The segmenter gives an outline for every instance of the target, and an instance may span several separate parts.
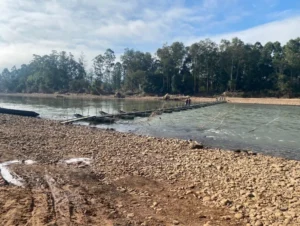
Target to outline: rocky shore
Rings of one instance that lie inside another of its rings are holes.
[[[62,125],[54,121],[5,115],[0,115],[0,163],[13,160],[21,160],[18,164],[10,165],[9,169],[23,179],[24,187],[19,187],[5,183],[0,183],[0,222],[4,225],[83,225],[208,225],[242,225],[255,226],[272,225],[276,226],[289,225],[300,225],[300,161],[287,160],[244,151],[231,151],[205,148],[190,141],[149,137],[72,125]],[[71,158],[85,158],[80,161],[64,161]],[[33,164],[26,164],[26,160],[37,161]]]

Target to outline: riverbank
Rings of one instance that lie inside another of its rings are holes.
[[[230,103],[234,103],[257,104],[262,104],[279,105],[283,105],[300,106],[300,98],[295,98],[291,99],[285,98],[250,98],[230,97],[226,97],[226,100]],[[0,96],[14,96],[27,97],[50,98],[60,98],[83,99],[115,99],[114,95],[102,95],[80,94],[52,94],[34,93],[28,94],[30,93],[0,93]],[[135,100],[162,100],[162,97],[154,96],[126,96],[126,99]],[[210,97],[195,97],[191,97],[192,102],[211,102],[216,100],[216,98]],[[183,96],[177,96],[181,98]]]
[[[1,163],[12,160],[35,160],[35,164],[31,165],[24,161],[8,167],[23,179],[24,187],[0,185],[0,220],[3,225],[49,225],[55,223],[59,225],[204,225],[281,225],[300,225],[300,162],[245,152],[237,152],[215,149],[199,148],[185,140],[156,138],[72,125],[62,125],[54,121],[5,115],[0,115],[0,155]],[[79,162],[73,161],[63,162],[71,158],[84,158]]]
[[[234,97],[230,98],[226,98],[226,100],[230,103],[236,103],[255,104],[262,104],[279,105],[287,105],[296,106],[300,106],[300,99],[298,98],[293,99],[279,98],[241,98]]]

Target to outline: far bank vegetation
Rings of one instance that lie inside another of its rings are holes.
[[[91,68],[87,69],[86,57],[82,53],[78,60],[70,53],[53,51],[48,55],[41,56],[35,55],[30,63],[9,69],[5,68],[0,75],[0,92],[17,93],[88,93],[98,95],[114,94],[121,95],[145,94],[150,95],[178,94],[191,95],[218,95],[226,91],[237,96],[252,97],[293,97],[300,96],[300,38],[290,40],[284,45],[278,42],[269,42],[264,45],[258,42],[253,44],[245,43],[236,37],[231,40],[223,40],[218,44],[208,39],[186,46],[180,42],[175,42],[170,45],[166,44],[159,48],[154,55],[133,49],[125,49],[118,62],[113,50],[109,49],[95,57],[89,64]]]

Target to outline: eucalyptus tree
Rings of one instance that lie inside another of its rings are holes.
[[[104,63],[105,60],[103,55],[99,54],[93,60],[93,69],[95,77],[93,85],[93,87],[98,93],[100,92],[99,90],[101,85],[103,81],[104,73],[105,68]]]
[[[189,52],[191,59],[192,65],[191,69],[194,80],[194,92],[204,92],[202,91],[208,92],[214,89],[214,84],[217,80],[218,71],[219,63],[219,50],[217,44],[209,39],[206,39],[194,44],[189,48]]]
[[[113,50],[109,49],[107,49],[104,54],[104,65],[105,69],[104,74],[104,81],[107,83],[111,84],[112,82],[112,77],[111,73],[113,69],[115,60],[116,58]]]
[[[11,91],[16,92],[23,93],[27,92],[26,86],[26,82],[28,77],[31,73],[31,69],[32,69],[31,65],[22,64],[20,68],[18,69],[17,70],[16,80],[14,82],[14,89]]]
[[[241,68],[240,76],[238,81],[236,81],[236,85],[238,88],[238,90],[249,91],[256,91],[260,89],[261,89],[262,83],[261,85],[261,80],[264,75],[261,75],[260,70],[264,62],[260,60],[264,59],[261,57],[263,48],[261,44],[258,42],[253,45],[254,44],[248,44],[244,45],[244,53]]]
[[[171,79],[173,75],[174,71],[174,64],[170,51],[170,47],[165,44],[163,47],[158,49],[156,53],[157,56],[161,65],[161,72],[163,75],[163,90],[166,92],[170,92],[171,90]]]
[[[198,83],[200,76],[201,70],[202,56],[203,56],[199,43],[195,43],[191,45],[189,49],[189,53],[191,60],[191,64],[192,64],[191,68],[191,72],[193,77],[193,93],[197,93],[198,91]]]
[[[27,89],[31,92],[53,92],[63,89],[67,81],[62,76],[66,75],[65,74],[61,74],[58,67],[57,68],[57,63],[58,55],[56,51],[51,51],[53,52],[49,55],[40,56],[35,54],[31,63],[32,69],[31,74],[28,78],[26,82]]]
[[[273,50],[272,56],[272,61],[275,71],[276,74],[283,74],[286,67],[287,61],[286,63],[285,54],[283,48],[279,42],[274,42],[273,44],[272,42]]]
[[[259,51],[260,55],[260,59],[258,61],[258,68],[259,80],[260,86],[258,87],[262,90],[269,90],[273,89],[276,83],[277,77],[275,73],[275,70],[273,62],[274,54],[274,47],[273,43],[269,42],[268,41]]]
[[[142,90],[145,83],[147,74],[151,69],[153,59],[150,53],[144,53],[140,51],[136,51],[132,49],[125,49],[125,53],[121,56],[121,60],[124,71],[124,88],[129,90],[133,92]]]
[[[209,39],[203,40],[186,47],[180,42],[175,42],[170,45],[165,44],[156,51],[155,57],[150,56],[152,54],[126,48],[119,62],[115,63],[115,54],[111,49],[107,49],[103,54],[99,54],[93,59],[91,68],[86,73],[86,62],[83,54],[76,60],[72,53],[54,51],[46,55],[34,55],[29,65],[23,64],[20,68],[4,69],[0,75],[0,92],[89,92],[89,88],[94,93],[107,93],[117,90],[136,92],[143,92],[154,94],[162,94],[167,92],[195,94],[205,92],[210,94],[222,92],[226,90],[235,91],[244,91],[249,94],[276,94],[280,95],[293,94],[300,94],[300,38],[292,39],[283,46],[278,42],[268,42],[264,46],[260,43],[246,44],[236,37],[231,40],[222,40],[219,45]]]
[[[194,86],[192,73],[191,72],[191,68],[192,66],[191,61],[191,57],[189,53],[189,47],[186,47],[187,54],[183,63],[182,67],[180,71],[180,75],[182,78],[181,93],[186,94],[194,94],[193,86]]]
[[[99,93],[109,91],[113,91],[111,90],[112,80],[112,74],[111,74],[113,69],[115,58],[114,50],[113,52],[111,49],[107,49],[104,54],[100,54],[93,59],[93,69],[95,76],[93,87],[94,92]]]
[[[143,90],[145,93],[154,94],[162,94],[165,92],[164,89],[164,76],[162,73],[162,66],[160,60],[156,58],[152,58],[152,63],[150,68],[146,74],[146,76],[145,81],[143,86]]]
[[[179,42],[175,42],[170,46],[166,45],[168,44],[163,45],[163,47],[158,49],[156,53],[157,56],[161,64],[161,72],[164,76],[163,85],[163,89],[167,92],[177,92],[181,90],[182,77],[180,75],[180,71],[183,65],[187,52],[185,47],[183,43]]]
[[[171,83],[172,91],[174,93],[178,93],[182,91],[183,81],[183,75],[181,74],[182,68],[183,70],[183,65],[187,56],[187,50],[183,43],[179,42],[174,42],[170,47],[170,51],[172,59],[172,60],[174,63],[173,67],[174,67]]]
[[[300,90],[300,38],[295,38],[297,39],[291,39],[284,47],[284,51],[287,64],[289,72],[288,74],[291,85],[294,90],[295,91],[299,92]]]
[[[112,73],[112,86],[114,90],[119,90],[121,89],[123,73],[123,68],[121,63],[119,62],[118,62],[115,64],[114,65]]]
[[[6,92],[10,91],[9,89],[11,85],[11,75],[10,71],[6,68],[4,68],[1,74],[0,79],[0,88],[1,92]]]

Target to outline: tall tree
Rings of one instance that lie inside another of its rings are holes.
[[[125,53],[121,56],[121,60],[124,71],[124,85],[125,89],[128,89],[133,92],[136,91],[141,91],[142,88],[145,82],[146,76],[147,74],[151,69],[153,59],[150,53],[145,53],[131,49],[125,49]]]
[[[171,46],[165,45],[161,48],[158,49],[156,53],[161,64],[162,73],[165,77],[163,87],[166,92],[177,92],[181,89],[180,87],[182,82],[182,78],[179,74],[186,56],[187,51],[183,43],[179,42],[174,42]]]
[[[123,69],[122,64],[119,62],[117,62],[114,66],[112,73],[112,86],[114,90],[119,90],[121,89]]]
[[[290,83],[292,87],[291,88],[295,90],[293,91],[300,91],[300,38],[295,38],[297,39],[292,39],[285,45],[284,50],[287,63],[289,71],[289,75],[288,73]]]

